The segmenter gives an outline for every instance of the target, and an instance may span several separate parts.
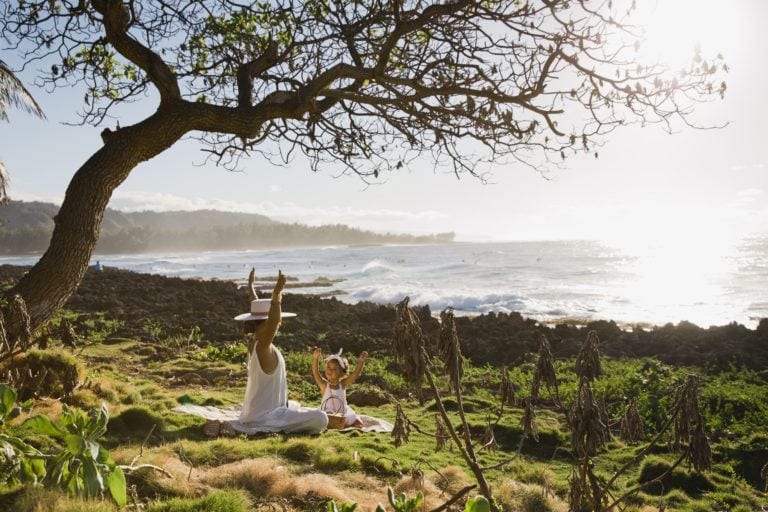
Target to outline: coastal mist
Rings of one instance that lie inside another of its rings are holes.
[[[637,244],[633,246],[585,241],[572,241],[346,246],[219,252],[112,255],[94,255],[92,264],[166,276],[243,281],[253,266],[259,276],[275,276],[278,269],[306,284],[327,277],[324,286],[289,287],[288,292],[333,295],[345,302],[372,301],[378,303],[396,303],[407,295],[415,305],[428,304],[434,313],[451,305],[459,315],[491,312],[516,312],[549,324],[566,319],[570,321],[613,320],[626,326],[661,324],[688,321],[703,327],[737,322],[753,328],[768,312],[764,291],[768,286],[768,238],[754,238],[710,247],[702,244]],[[27,265],[35,263],[37,256],[0,258],[0,264]]]

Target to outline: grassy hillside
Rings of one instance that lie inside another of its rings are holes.
[[[87,410],[105,403],[111,415],[102,443],[119,465],[155,465],[127,473],[130,508],[156,511],[325,510],[328,502],[360,504],[358,510],[372,511],[378,503],[386,503],[387,486],[413,497],[420,491],[426,498],[424,510],[433,510],[475,480],[471,470],[455,449],[436,450],[436,402],[432,390],[423,382],[424,404],[419,403],[390,350],[395,317],[391,308],[368,304],[353,306],[288,294],[283,301],[301,314],[286,324],[275,342],[285,350],[291,399],[318,406],[320,397],[310,375],[311,347],[317,343],[331,350],[343,346],[353,359],[363,349],[373,352],[364,372],[349,396],[357,411],[395,422],[398,403],[411,424],[409,442],[396,447],[390,434],[328,432],[319,436],[281,435],[208,439],[203,435],[203,419],[171,411],[178,403],[229,406],[241,401],[246,380],[245,350],[229,319],[246,300],[228,283],[188,281],[122,272],[89,277],[51,329],[47,351],[28,355],[34,369],[53,362],[76,371],[60,383],[52,372],[39,379],[21,379],[21,400],[30,399],[31,409],[8,425],[5,432],[24,437],[41,451],[55,451],[58,442],[20,428],[22,420],[37,413],[59,418],[64,404]],[[768,460],[768,374],[740,367],[668,364],[654,357],[602,357],[603,374],[591,387],[604,404],[612,435],[592,459],[597,480],[607,482],[616,470],[627,464],[627,469],[612,485],[613,498],[670,470],[679,456],[669,432],[644,455],[634,460],[668,418],[677,390],[690,374],[699,376],[699,402],[711,444],[711,471],[697,472],[683,463],[624,502],[622,510],[740,511],[753,511],[768,506],[761,469]],[[491,363],[473,362],[473,328],[457,324],[464,351],[463,408],[481,465],[502,511],[567,511],[574,454],[567,418],[556,403],[573,404],[577,397],[576,357],[553,343],[554,368],[558,378],[557,393],[543,385],[535,412],[538,440],[526,433],[525,404],[531,397],[539,333],[522,320],[523,329],[497,333],[515,340],[530,335],[530,349],[506,372],[514,395],[501,407],[502,368]],[[48,488],[8,485],[0,487],[0,511],[108,511],[116,508],[109,499],[82,499]],[[630,399],[635,401],[645,432],[644,441],[629,443],[620,439],[620,421]],[[442,402],[456,428],[461,424],[457,399],[449,391],[440,358],[432,360]],[[66,318],[80,336],[75,350],[62,348],[59,325]],[[176,295],[177,301],[166,301],[154,295],[150,305],[132,287]],[[420,310],[428,339],[437,342],[427,311]],[[609,333],[600,342],[601,350],[618,342]],[[490,421],[495,443],[482,441]],[[117,286],[110,294],[99,287],[109,282]],[[11,283],[6,267],[0,282]],[[207,315],[201,306],[208,301],[211,310]]]

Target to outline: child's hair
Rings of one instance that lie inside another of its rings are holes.
[[[324,361],[325,361],[326,365],[332,360],[336,361],[339,365],[343,373],[347,374],[349,370],[349,363],[348,359],[341,356],[341,350],[337,354],[333,354],[326,357]]]

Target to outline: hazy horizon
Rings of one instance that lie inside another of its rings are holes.
[[[739,0],[725,9],[716,1],[649,2],[648,40],[639,51],[645,59],[687,63],[697,43],[705,56],[722,53],[729,67],[725,99],[699,105],[693,119],[707,126],[729,123],[724,129],[700,130],[679,126],[672,136],[658,126],[626,127],[611,134],[595,159],[591,154],[569,158],[564,169],[555,168],[544,176],[523,165],[498,165],[486,183],[467,177],[461,180],[426,162],[416,162],[409,171],[388,174],[381,184],[367,185],[354,176],[337,177],[331,172],[312,173],[307,162],[299,157],[287,166],[277,167],[257,158],[243,162],[242,172],[229,172],[211,165],[200,165],[205,159],[197,142],[187,139],[135,169],[114,194],[109,206],[119,211],[212,209],[262,214],[279,221],[311,225],[340,223],[377,232],[422,234],[453,231],[460,240],[474,241],[587,239],[592,240],[673,240],[728,239],[765,233],[768,222],[768,146],[763,141],[763,120],[768,118],[768,102],[761,85],[768,82],[768,69],[753,65],[768,48],[768,34],[761,28],[761,20],[768,19],[768,1]],[[76,89],[47,92],[33,85],[34,68],[19,74],[45,110],[48,122],[12,110],[10,123],[0,123],[0,137],[5,143],[0,153],[11,174],[10,199],[60,202],[73,173],[101,146],[100,127],[66,126],[61,122],[74,122],[83,95]],[[144,102],[121,107],[116,113],[122,126],[133,123],[155,108],[153,97]],[[5,52],[2,58],[17,68],[14,54]]]

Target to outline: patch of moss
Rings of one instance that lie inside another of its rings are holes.
[[[689,473],[677,467],[657,483],[651,485],[645,489],[645,492],[656,495],[662,494],[671,489],[679,489],[687,495],[693,497],[699,497],[705,492],[711,491],[715,488],[709,478],[702,474],[698,473]],[[648,457],[641,465],[638,480],[641,484],[649,482],[659,477],[670,470],[673,464],[659,457]]]
[[[164,418],[156,413],[144,407],[131,407],[123,411],[111,419],[108,424],[108,435],[113,437],[144,438],[155,425],[154,433],[158,433],[163,432],[166,428],[166,423]]]

